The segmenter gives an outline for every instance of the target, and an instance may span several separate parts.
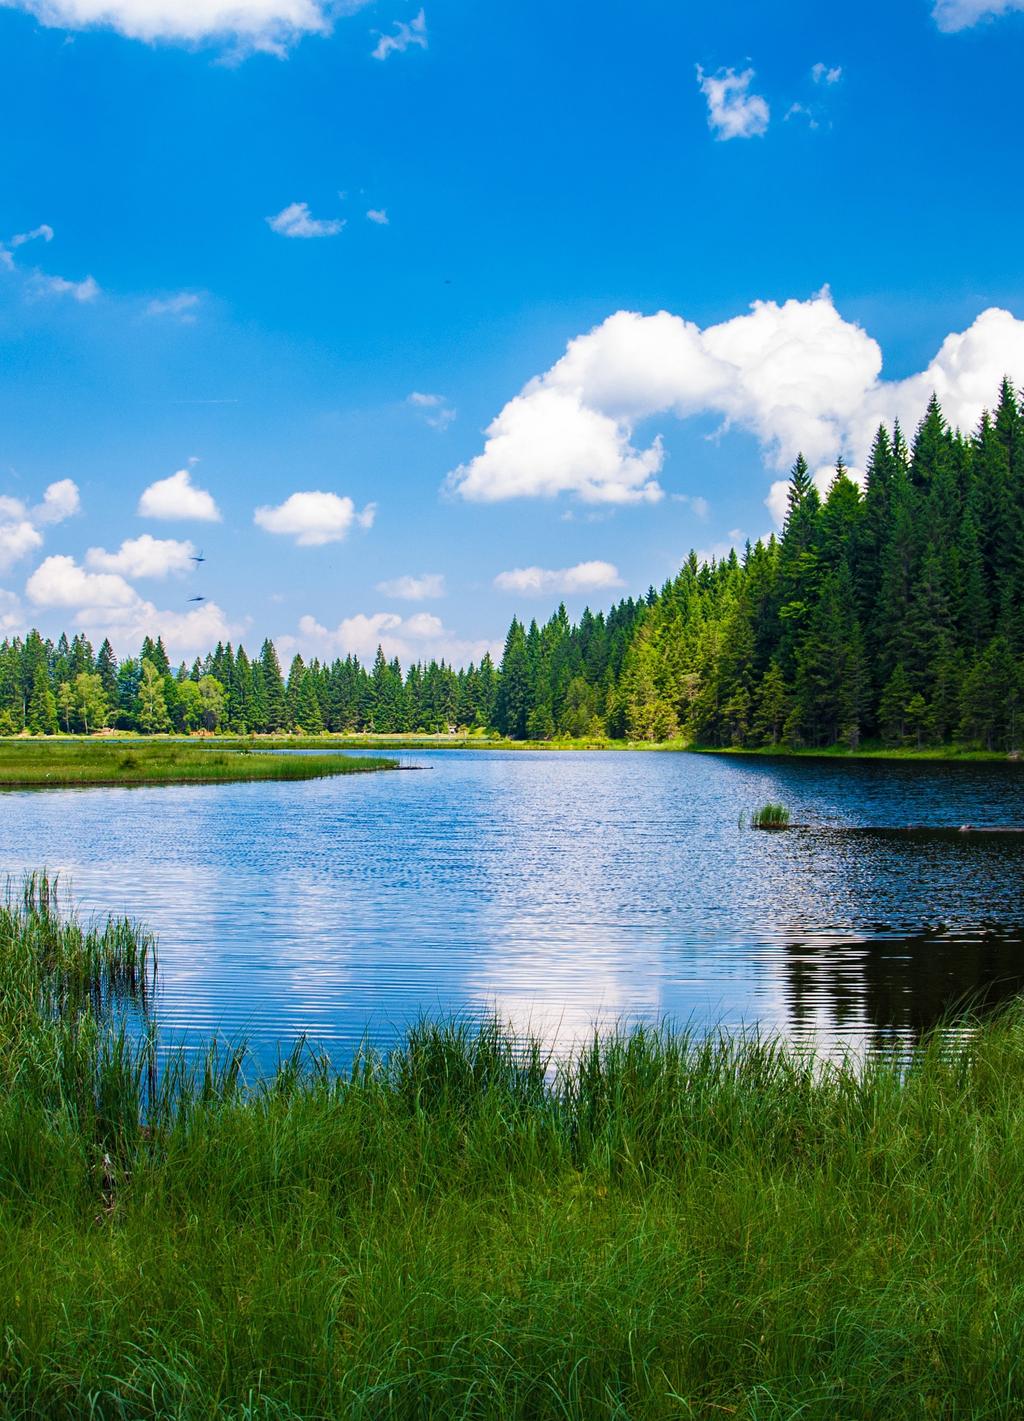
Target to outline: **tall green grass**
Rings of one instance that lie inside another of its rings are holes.
[[[761,829],[776,829],[789,827],[790,821],[790,812],[782,803],[770,802],[756,809],[751,819],[751,827]]]
[[[187,742],[161,741],[156,742],[76,740],[0,740],[0,788],[117,785],[140,785],[267,780],[297,780],[397,768],[395,760],[338,754],[302,755],[260,753],[246,748],[221,749]]]
[[[857,1067],[817,1063],[769,1040],[709,1038],[645,1029],[593,1040],[562,1061],[493,1023],[422,1023],[390,1054],[364,1050],[343,1076],[300,1048],[270,1077],[247,1079],[241,1053],[174,1058],[153,1079],[154,1039],[127,1031],[123,1013],[149,1010],[153,946],[141,931],[76,924],[40,880],[23,896],[10,895],[0,921],[0,1416],[61,1418],[538,1418],[798,1418],[1019,1417],[1024,1409],[1024,1013],[1016,1008],[976,1031]]]

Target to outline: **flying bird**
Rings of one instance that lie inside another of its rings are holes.
[[[200,595],[196,595],[188,599],[189,602],[194,602],[198,603],[203,602],[206,600],[205,596]]]
[[[201,551],[197,554],[191,555],[191,560],[198,565],[203,563],[206,561],[204,553]]]

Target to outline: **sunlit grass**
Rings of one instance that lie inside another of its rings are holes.
[[[790,810],[780,803],[774,802],[769,802],[756,810],[751,817],[751,827],[759,829],[776,829],[789,827],[790,821]]]
[[[33,787],[199,783],[260,780],[298,780],[395,768],[395,760],[328,754],[318,756],[270,754],[244,747],[238,748],[169,741],[32,740],[0,740],[0,787]]]
[[[387,1056],[366,1049],[343,1076],[300,1049],[273,1076],[249,1080],[239,1052],[170,1061],[157,1078],[152,1035],[128,1033],[122,1014],[147,1015],[153,944],[132,924],[82,924],[60,911],[49,883],[39,879],[0,912],[0,1416],[62,1418],[538,1418],[641,1418],[1019,1417],[1024,1406],[1024,1280],[1024,1012],[1017,1008],[954,1042],[937,1035],[909,1054],[828,1066],[766,1040],[709,1038],[642,1029],[594,1040],[563,1061],[493,1023],[423,1023]]]

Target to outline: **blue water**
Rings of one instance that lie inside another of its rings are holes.
[[[6,793],[0,799],[0,864],[8,874],[43,865],[60,872],[85,910],[131,912],[158,932],[161,983],[157,1008],[164,1044],[199,1045],[215,1034],[247,1038],[264,1064],[305,1032],[342,1064],[365,1035],[384,1045],[420,1014],[491,1011],[562,1046],[601,1024],[666,1018],[693,1026],[758,1027],[831,1048],[865,1049],[929,1026],[958,999],[985,986],[993,996],[1024,987],[1024,837],[846,832],[858,826],[1024,824],[1024,771],[1021,767],[730,760],[677,754],[431,751],[402,756],[416,771],[293,783]],[[771,834],[740,828],[738,818],[773,798],[813,828]]]

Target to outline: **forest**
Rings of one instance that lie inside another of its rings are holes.
[[[658,742],[679,739],[710,747],[856,748],[863,742],[920,748],[960,743],[994,751],[1018,748],[1024,705],[1024,405],[1007,379],[994,406],[970,436],[950,428],[934,395],[910,444],[898,425],[877,430],[862,489],[840,462],[823,498],[801,456],[792,471],[782,533],[706,564],[692,553],[675,577],[659,589],[571,622],[563,604],[543,625],[512,620],[499,667],[489,658],[461,670],[437,661],[403,668],[379,649],[372,667],[351,656],[328,663],[295,656],[285,674],[269,639],[252,658],[242,646],[220,645],[192,664],[172,667],[161,639],[146,638],[138,656],[118,660],[108,640],[96,652],[83,633],[50,642],[36,631],[0,644],[0,734],[88,733],[106,727],[156,734],[171,732],[441,732],[464,729],[535,741],[587,737]]]

